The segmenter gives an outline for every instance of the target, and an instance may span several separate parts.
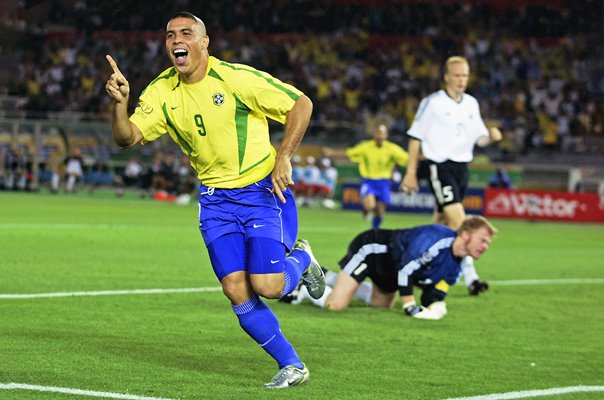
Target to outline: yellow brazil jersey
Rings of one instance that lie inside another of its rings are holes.
[[[395,165],[406,166],[408,159],[408,153],[401,147],[396,144],[389,141],[384,141],[381,147],[377,147],[375,140],[365,140],[351,148],[347,149],[346,153],[350,160],[359,164],[359,170],[360,174],[363,178],[374,179],[390,179]]]
[[[245,65],[228,63],[210,56],[206,74],[202,80],[193,84],[185,84],[180,81],[179,75],[173,67],[166,70],[150,83],[140,96],[139,104],[130,119],[143,133],[143,144],[154,140],[167,133],[190,158],[192,167],[196,170],[198,178],[204,185],[219,188],[241,188],[259,181],[270,173],[274,166],[276,152],[270,143],[267,117],[284,124],[287,114],[302,93],[298,89],[275,78],[266,73]]]

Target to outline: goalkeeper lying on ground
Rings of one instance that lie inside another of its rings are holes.
[[[468,216],[457,231],[442,225],[436,224],[397,230],[378,229],[365,231],[356,236],[349,245],[347,254],[339,261],[341,271],[338,275],[332,272],[327,274],[327,289],[320,299],[312,299],[303,286],[290,298],[291,304],[298,304],[307,299],[319,306],[333,310],[341,310],[347,308],[354,295],[373,307],[393,307],[397,289],[400,294],[405,314],[414,318],[435,320],[443,318],[447,312],[444,300],[450,286],[456,283],[460,276],[466,255],[478,259],[488,248],[497,230],[483,216]],[[417,305],[413,291],[414,287],[422,288],[421,303]],[[372,282],[363,282],[368,276]]]

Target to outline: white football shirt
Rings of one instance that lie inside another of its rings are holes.
[[[478,100],[465,92],[459,102],[449,97],[445,90],[439,90],[424,98],[420,104],[413,123],[409,130],[408,135],[421,141],[421,150],[423,155],[431,161],[439,163],[448,160],[459,162],[470,162],[473,158],[473,149],[478,139],[482,136],[488,136],[489,132],[481,117]]]

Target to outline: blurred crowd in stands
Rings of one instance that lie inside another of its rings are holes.
[[[338,171],[333,165],[331,159],[324,157],[317,162],[316,158],[312,156],[307,156],[303,165],[302,159],[299,155],[295,155],[292,159],[292,179],[294,183],[293,190],[296,197],[296,201],[299,206],[305,207],[317,205],[327,208],[334,208],[336,204],[334,200],[338,178]]]
[[[117,188],[116,195],[120,196],[124,194],[124,189],[129,187],[139,191],[141,197],[151,196],[157,200],[180,201],[187,204],[198,187],[198,180],[190,165],[188,156],[173,152],[163,153],[159,152],[155,154],[151,163],[147,167],[136,154],[132,156],[121,173],[116,176],[115,184]]]
[[[54,193],[70,194],[79,191],[85,191],[91,194],[100,187],[114,187],[116,196],[121,196],[128,190],[137,192],[142,198],[149,197],[157,200],[180,201],[187,204],[198,188],[199,183],[187,157],[178,151],[156,152],[150,160],[144,160],[134,152],[123,167],[118,168],[109,166],[105,159],[90,157],[90,154],[84,154],[81,147],[73,147],[65,158],[58,160],[49,159],[39,165],[36,172],[34,167],[33,156],[27,152],[27,147],[23,146],[14,147],[0,146],[0,190],[23,191],[34,190],[41,186],[46,186]],[[37,179],[33,178],[35,171],[38,175]]]
[[[109,71],[104,55],[113,54],[133,91],[131,108],[146,84],[169,65],[163,49],[163,24],[173,12],[187,9],[198,14],[207,24],[211,54],[227,61],[245,63],[274,74],[304,90],[315,103],[313,122],[343,121],[366,126],[378,121],[386,123],[394,140],[403,141],[421,98],[441,86],[443,61],[452,54],[462,54],[470,60],[474,79],[468,91],[479,99],[485,120],[498,124],[505,136],[498,148],[502,160],[539,149],[573,152],[602,152],[594,138],[604,138],[604,75],[602,22],[604,6],[601,0],[569,1],[563,0],[518,2],[501,0],[452,2],[426,1],[346,0],[318,1],[242,0],[228,6],[221,2],[198,2],[179,0],[167,4],[147,3],[142,7],[137,2],[76,0],[16,2],[6,10],[8,17],[1,22],[15,39],[2,47],[2,59],[10,61],[13,72],[5,83],[4,93],[25,99],[16,107],[32,114],[81,113],[106,119],[110,100],[103,89]]]

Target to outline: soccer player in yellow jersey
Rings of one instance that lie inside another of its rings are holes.
[[[209,38],[202,20],[187,12],[180,12],[171,17],[167,25],[165,43],[167,54],[173,65],[152,81],[142,93],[134,113],[129,117],[127,107],[130,91],[129,84],[112,56],[106,57],[114,72],[106,83],[106,91],[113,100],[112,127],[114,141],[122,148],[147,143],[167,133],[189,157],[200,181],[199,214],[200,230],[208,250],[213,269],[244,331],[277,361],[280,370],[265,388],[284,388],[309,382],[309,371],[281,332],[277,318],[260,297],[279,298],[291,292],[300,280],[314,297],[320,297],[326,288],[323,274],[306,240],[296,240],[298,223],[295,202],[289,188],[292,184],[292,167],[290,162],[307,128],[312,112],[312,101],[296,88],[252,67],[222,61],[208,54]],[[285,124],[285,134],[278,151],[270,145],[267,117]]]
[[[362,200],[364,215],[371,219],[373,229],[378,229],[384,217],[385,211],[391,200],[390,191],[392,173],[396,165],[406,166],[408,158],[408,154],[403,148],[388,140],[388,131],[385,125],[381,124],[373,131],[373,140],[365,140],[346,150],[346,154],[352,162],[359,163],[359,171],[362,178],[360,192]]]

